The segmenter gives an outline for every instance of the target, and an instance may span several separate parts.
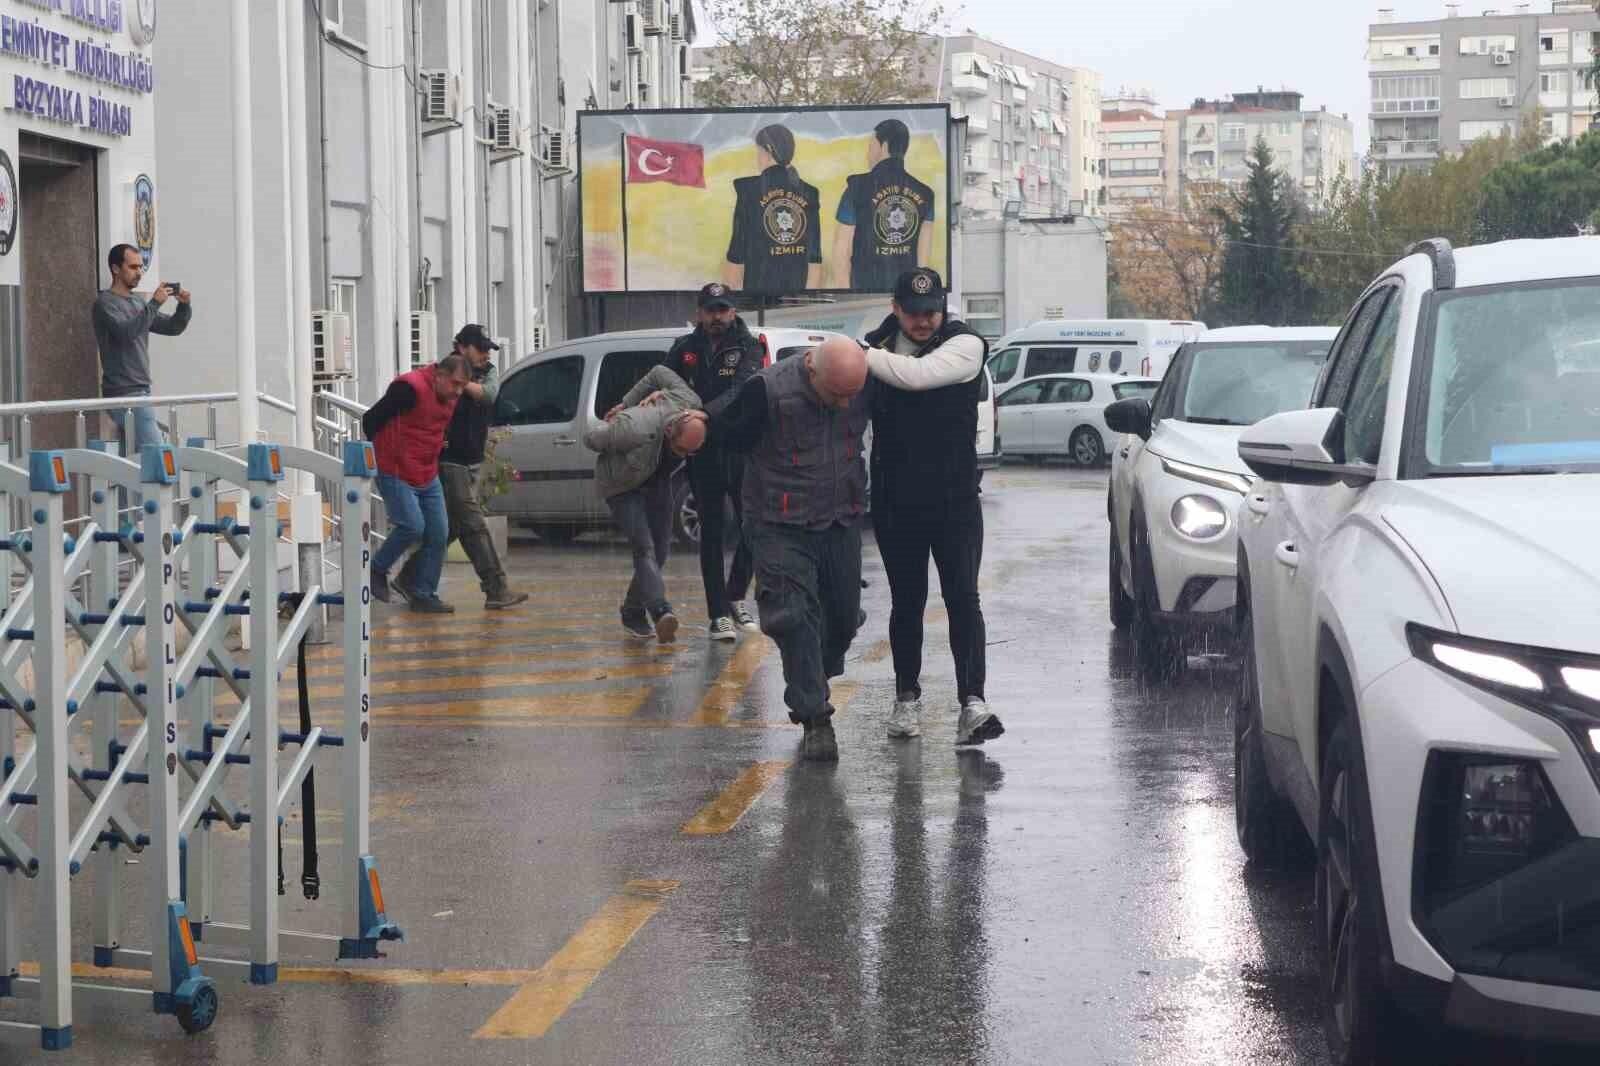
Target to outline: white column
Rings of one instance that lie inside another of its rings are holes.
[[[468,146],[472,128],[477,118],[470,82],[466,75],[463,41],[462,0],[447,0],[444,13],[445,23],[447,68],[460,76],[462,128],[446,134],[449,141],[449,163],[448,168],[450,247],[447,280],[451,296],[450,312],[461,324],[470,320],[469,261],[467,237],[471,224],[468,211],[471,195],[468,161],[470,154]],[[445,323],[446,329],[453,330],[457,326]]]
[[[255,262],[257,258],[255,240],[253,130],[251,79],[250,19],[247,0],[231,0],[231,78],[233,102],[232,140],[234,177],[235,331],[239,429],[240,441],[255,441],[260,424],[256,342],[257,338]]]
[[[411,156],[413,126],[419,121],[417,100],[408,81],[407,71],[391,71],[389,97],[392,114],[393,158],[399,162],[390,169],[394,200],[394,269],[397,330],[396,373],[410,369],[409,322],[415,303],[418,257],[414,250],[422,245],[422,233],[412,231],[414,197],[421,195],[420,190],[412,187],[414,168]],[[407,64],[407,36],[404,0],[378,0],[389,14],[391,65]],[[374,383],[370,395],[374,402],[389,383],[384,381]]]
[[[293,274],[291,297],[294,319],[291,332],[294,374],[295,446],[309,449],[314,447],[311,314],[313,309],[309,193],[309,160],[307,111],[306,24],[308,9],[304,0],[286,0],[287,14],[286,50],[281,62],[286,63],[287,97],[284,113],[289,135],[288,161],[292,243],[290,249]],[[310,490],[310,476],[301,472],[300,477],[305,490]]]
[[[537,122],[532,122],[525,87],[531,72],[524,15],[525,4],[512,0],[507,5],[507,22],[503,30],[509,35],[508,64],[509,106],[514,108],[520,124],[532,125],[532,133],[522,155],[501,166],[509,170],[506,178],[510,210],[510,233],[511,279],[513,299],[512,321],[509,333],[512,351],[501,353],[502,360],[508,365],[527,353],[527,285],[531,265],[528,261],[527,231],[530,227],[531,204],[527,203],[525,173],[530,163],[526,152],[536,149]]]
[[[396,374],[396,276],[389,266],[395,259],[396,230],[408,224],[409,210],[394,194],[396,159],[393,125],[392,82],[398,72],[384,69],[397,63],[391,50],[390,24],[394,4],[378,0],[369,9],[369,49],[366,82],[368,108],[369,218],[368,227],[371,244],[371,294],[375,337],[372,344],[374,388],[382,391]]]

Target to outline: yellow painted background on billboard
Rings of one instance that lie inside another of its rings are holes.
[[[627,192],[629,259],[628,289],[635,291],[689,291],[721,277],[732,233],[735,179],[758,174],[754,143],[706,153],[704,190],[662,182],[631,184]],[[591,291],[623,291],[621,159],[584,163],[582,193],[585,287]],[[825,271],[831,271],[837,208],[849,176],[866,172],[868,135],[824,141],[797,136],[794,165],[801,178],[819,189]],[[935,190],[936,217],[929,265],[948,278],[948,186],[942,142],[931,134],[913,135],[906,159],[906,171]]]

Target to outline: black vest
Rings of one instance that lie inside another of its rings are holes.
[[[879,381],[873,383],[872,489],[876,508],[880,501],[886,506],[939,508],[978,497],[978,483],[976,457],[977,413],[982,378],[981,374],[969,381],[917,393],[896,388]],[[980,336],[962,321],[947,318],[943,326],[916,354],[919,359],[956,336]],[[865,342],[871,346],[888,350],[900,333],[898,320],[892,315]],[[989,348],[984,341],[985,360]]]
[[[756,177],[739,178],[734,181],[736,197],[733,234],[727,256],[728,262],[744,265],[743,292],[782,294],[805,291],[809,265],[822,262],[820,207],[818,189],[790,173],[789,168],[774,165]]]
[[[934,225],[935,191],[906,172],[902,160],[891,158],[878,163],[869,173],[849,176],[844,196],[855,222],[851,266],[851,289],[872,292],[891,292],[900,274],[928,265],[918,262],[918,245],[923,226]]]

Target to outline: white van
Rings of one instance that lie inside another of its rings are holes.
[[[1073,373],[1085,374],[1108,373],[1160,379],[1180,345],[1205,333],[1205,324],[1197,322],[1156,320],[1044,320],[1003,337],[987,363],[996,386],[1003,391],[1008,384],[1046,374]]]

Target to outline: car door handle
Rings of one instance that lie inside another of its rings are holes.
[[[1270,504],[1265,496],[1261,495],[1252,495],[1247,498],[1247,505],[1249,510],[1254,514],[1258,516],[1265,516],[1269,514],[1271,509]]]
[[[1278,563],[1291,570],[1297,570],[1299,564],[1298,553],[1294,544],[1286,541],[1279,544],[1275,551],[1275,557]]]
[[[575,446],[579,443],[576,438],[568,437],[558,437],[553,440],[554,445],[560,447],[570,447]]]

